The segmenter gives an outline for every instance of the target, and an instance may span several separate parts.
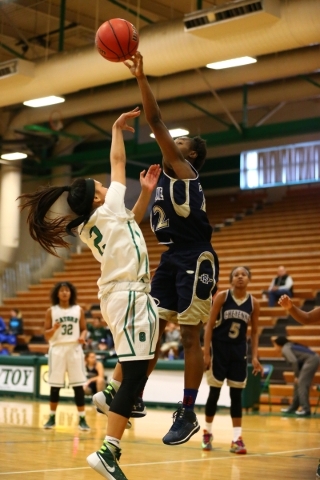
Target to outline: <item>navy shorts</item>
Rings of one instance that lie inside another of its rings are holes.
[[[247,374],[247,342],[238,344],[230,342],[213,341],[212,344],[213,354],[211,370],[208,371],[207,378],[209,386],[221,387],[225,379],[227,379],[227,385],[231,387],[244,388],[246,384]]]
[[[172,245],[167,251],[162,254],[160,263],[152,280],[151,287],[151,295],[154,299],[159,309],[159,317],[164,320],[176,322],[180,324],[185,324],[196,325],[200,322],[207,322],[211,306],[212,296],[215,291],[219,273],[219,265],[218,258],[211,245],[211,244],[186,245],[182,246]]]

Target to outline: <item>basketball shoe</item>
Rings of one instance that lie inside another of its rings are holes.
[[[47,429],[51,429],[55,427],[55,415],[53,414],[52,413],[49,417],[48,421],[43,425],[43,428]]]
[[[320,459],[319,462],[318,467],[316,473],[316,478],[320,478]]]
[[[246,454],[247,452],[246,448],[241,436],[240,436],[236,442],[232,441],[230,449],[230,452],[238,454]]]
[[[212,447],[213,435],[206,430],[203,431],[202,444],[202,449],[205,451],[211,451],[212,449]]]
[[[131,416],[133,418],[141,418],[145,416],[146,416],[147,412],[145,405],[142,398],[140,397],[138,397],[136,402],[132,409]]]
[[[120,458],[121,454],[121,449],[112,445],[105,441],[99,451],[93,453],[87,457],[87,461],[90,467],[105,478],[109,480],[127,480],[127,478],[119,467],[118,462]]]
[[[90,429],[90,428],[86,422],[86,420],[84,416],[80,416],[79,420],[79,424],[78,425],[80,430],[85,431],[89,431]]]
[[[168,433],[164,436],[162,440],[164,444],[171,445],[176,445],[181,444],[186,442],[196,433],[200,430],[200,426],[197,420],[196,414],[191,410],[186,409],[180,404],[177,410],[173,415],[173,423]]]

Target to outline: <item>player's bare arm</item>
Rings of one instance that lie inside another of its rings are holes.
[[[140,174],[141,192],[136,203],[132,209],[132,210],[135,215],[135,219],[138,224],[143,220],[146,211],[151,198],[152,193],[156,187],[161,171],[160,165],[154,165],[150,166],[148,170],[143,170]]]
[[[126,156],[122,130],[134,132],[134,128],[126,123],[131,119],[138,117],[140,115],[140,111],[138,107],[137,107],[129,112],[123,113],[114,123],[112,129],[112,138],[110,154],[111,174],[111,181],[115,181],[120,183],[126,186],[126,174],[125,170],[126,160]]]
[[[320,307],[318,307],[309,312],[303,311],[294,305],[293,304],[291,298],[286,295],[282,295],[278,302],[295,320],[301,323],[306,325],[313,324],[320,324]]]
[[[129,69],[133,76],[137,78],[142,97],[142,101],[146,118],[148,123],[154,134],[163,156],[163,163],[164,171],[171,176],[182,179],[195,178],[195,174],[190,166],[175,143],[162,119],[160,110],[143,69],[143,58],[140,52],[136,52],[131,61],[124,62]]]
[[[259,303],[256,298],[252,297],[253,299],[253,311],[251,317],[251,342],[252,356],[253,374],[256,375],[259,373],[263,373],[263,368],[258,359],[258,324],[260,309]]]
[[[61,325],[59,322],[55,322],[53,326],[52,325],[52,321],[51,308],[48,308],[46,312],[45,318],[45,322],[44,335],[46,340],[48,341],[53,336],[57,329],[59,329]]]

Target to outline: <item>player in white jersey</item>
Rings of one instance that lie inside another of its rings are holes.
[[[138,225],[143,217],[157,183],[161,170],[159,165],[152,165],[147,172],[140,173],[141,193],[131,212],[124,207],[124,196],[126,188],[125,166],[126,160],[122,130],[135,131],[126,121],[140,115],[140,109],[136,109],[121,115],[113,125],[110,156],[111,172],[111,185],[108,189],[94,179],[77,179],[70,186],[58,187],[47,187],[35,193],[22,195],[24,202],[21,208],[29,207],[28,223],[31,236],[37,241],[51,254],[56,254],[56,247],[69,246],[65,238],[66,232],[73,234],[73,229],[80,226],[80,237],[89,246],[94,256],[101,264],[101,276],[98,282],[102,314],[113,335],[116,351],[122,366],[123,380],[109,407],[107,434],[100,450],[88,456],[87,460],[90,466],[108,480],[126,480],[125,476],[118,464],[120,453],[120,441],[139,393],[146,383],[149,360],[153,358],[158,338],[159,324],[157,308],[150,294],[150,277],[148,256],[144,238]],[[66,216],[59,216],[54,219],[46,217],[47,212],[63,192],[68,192],[67,201],[71,209],[79,217],[72,221]]]
[[[55,417],[59,399],[60,388],[65,386],[65,375],[68,374],[68,384],[73,387],[75,398],[75,402],[78,410],[79,418],[79,428],[82,430],[89,430],[85,417],[85,399],[83,386],[86,382],[86,376],[83,351],[82,346],[84,344],[86,336],[86,324],[83,310],[80,306],[76,304],[76,290],[73,284],[69,282],[58,282],[54,287],[51,293],[52,306],[46,311],[45,326],[45,336],[50,345],[48,362],[49,368],[48,382],[50,386],[50,415],[48,420],[45,424],[43,428],[50,429],[55,427]]]

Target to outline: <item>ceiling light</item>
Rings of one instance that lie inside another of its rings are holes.
[[[34,99],[23,102],[24,105],[36,108],[39,107],[51,105],[61,103],[65,101],[65,99],[61,97],[53,96],[47,96],[49,97],[44,97],[36,99]]]
[[[256,63],[257,61],[256,59],[252,57],[244,56],[245,57],[241,57],[213,63],[207,64],[206,67],[212,69],[221,69],[228,68],[245,65],[253,63]]]
[[[184,136],[189,134],[189,131],[185,129],[179,128],[175,128],[177,129],[170,129],[169,131],[170,135],[174,138]],[[150,135],[150,137],[155,138],[155,136],[152,132]]]
[[[18,152],[14,152],[12,153],[2,154],[1,157],[1,159],[8,160],[18,160],[23,159],[27,157],[27,154]]]

